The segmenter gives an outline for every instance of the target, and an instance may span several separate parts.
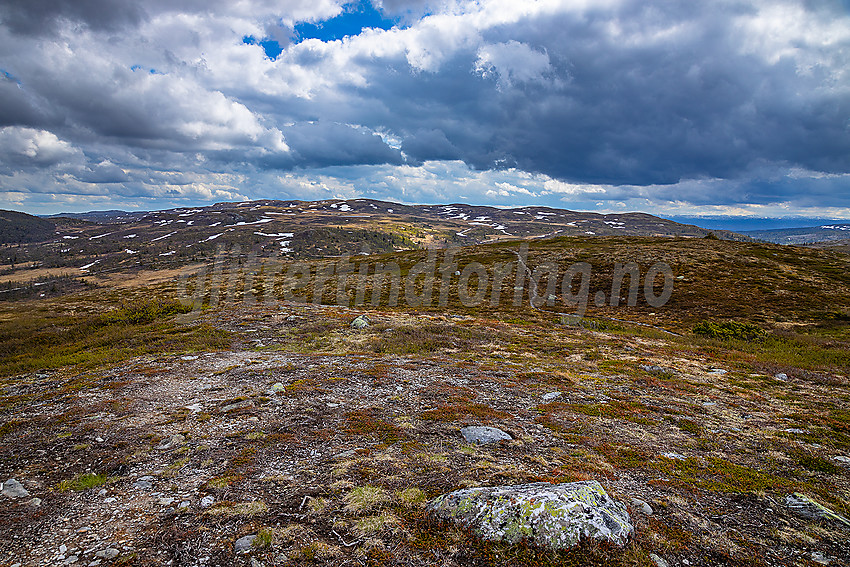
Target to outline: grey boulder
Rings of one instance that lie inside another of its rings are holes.
[[[357,316],[350,324],[350,327],[354,329],[361,329],[365,328],[369,326],[371,322],[368,316],[364,314]]]
[[[794,493],[785,497],[785,504],[792,512],[801,517],[812,520],[823,520],[837,524],[844,528],[850,528],[850,520],[842,516],[827,508],[808,496],[801,493]]]
[[[28,497],[30,494],[23,486],[20,482],[13,478],[11,478],[2,484],[2,494],[7,497],[15,499]]]
[[[469,426],[461,429],[460,431],[465,440],[469,443],[474,444],[486,444],[498,442],[504,440],[512,440],[511,436],[498,428],[486,426]]]
[[[555,549],[570,548],[586,538],[608,541],[618,545],[624,545],[634,530],[624,505],[613,500],[596,480],[553,485],[545,482],[531,484],[463,489],[440,496],[427,505],[427,510],[439,519],[455,522],[473,531],[486,540],[514,543],[526,539],[540,546]]]
[[[235,541],[234,547],[234,551],[236,554],[247,553],[252,549],[253,541],[257,537],[255,533],[254,535],[247,535],[240,538]]]

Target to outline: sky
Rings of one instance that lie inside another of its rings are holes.
[[[610,213],[637,211],[677,217],[809,217],[850,219],[850,0],[401,0],[85,0],[0,0],[0,207],[38,214],[108,209],[149,210],[253,199],[374,198],[406,203],[466,203],[497,206],[544,206]]]

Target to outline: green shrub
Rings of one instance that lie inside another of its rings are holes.
[[[767,337],[767,332],[755,325],[750,323],[743,323],[732,321],[717,323],[709,321],[703,321],[696,325],[693,330],[695,334],[709,338],[724,340],[734,340],[751,341],[762,340]]]
[[[192,305],[184,305],[175,301],[153,300],[139,300],[123,305],[118,309],[109,312],[100,317],[103,325],[126,324],[140,324],[149,323],[162,318],[178,314],[187,313],[192,310]]]
[[[63,481],[57,486],[58,490],[64,492],[69,490],[76,491],[81,491],[97,487],[105,484],[108,480],[107,476],[102,474],[89,473],[85,473]]]

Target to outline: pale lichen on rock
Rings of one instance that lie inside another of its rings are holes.
[[[510,486],[484,487],[458,490],[438,497],[428,505],[428,510],[440,519],[454,521],[472,529],[484,539],[512,543],[527,539],[541,546],[559,549],[571,548],[585,538],[604,540],[620,545],[625,544],[634,529],[624,505],[613,500],[596,480],[561,484],[539,483]]]

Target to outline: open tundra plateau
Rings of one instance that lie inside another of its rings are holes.
[[[786,566],[847,565],[850,554],[850,256],[834,251],[700,237],[632,235],[553,235],[528,228],[524,242],[506,237],[507,221],[487,219],[476,242],[447,251],[474,232],[459,229],[474,218],[421,218],[419,228],[396,230],[400,222],[363,217],[357,221],[373,242],[372,255],[346,249],[348,225],[318,235],[344,259],[308,252],[320,242],[293,229],[227,217],[234,235],[248,225],[251,240],[195,255],[182,250],[183,264],[166,264],[180,213],[122,220],[128,233],[107,237],[103,223],[64,219],[44,242],[4,246],[3,257],[20,250],[29,270],[57,270],[0,300],[0,522],[0,562],[4,565],[400,565],[483,565]],[[612,537],[574,531],[567,520],[555,534],[527,502],[543,494],[599,504],[584,514]],[[632,302],[625,282],[617,293],[616,264],[636,263],[641,279],[656,262],[669,266],[673,292],[661,307],[647,299],[661,293],[661,279],[642,281]],[[576,263],[587,263],[586,310],[551,296],[548,280],[560,281]],[[369,278],[358,288],[377,263],[398,267],[398,297]],[[458,268],[437,273],[431,302],[424,301],[424,283],[410,274],[427,263]],[[255,239],[289,241],[290,255],[248,255]],[[322,290],[315,280],[291,282],[287,275],[299,261],[307,274],[331,274]],[[142,239],[153,243],[145,263],[125,263]],[[219,226],[179,241],[185,246],[210,243]],[[519,277],[541,265],[556,266],[545,278]],[[72,267],[59,287],[46,282]],[[472,277],[463,269],[475,262],[484,267]],[[490,512],[470,514],[483,501]]]

